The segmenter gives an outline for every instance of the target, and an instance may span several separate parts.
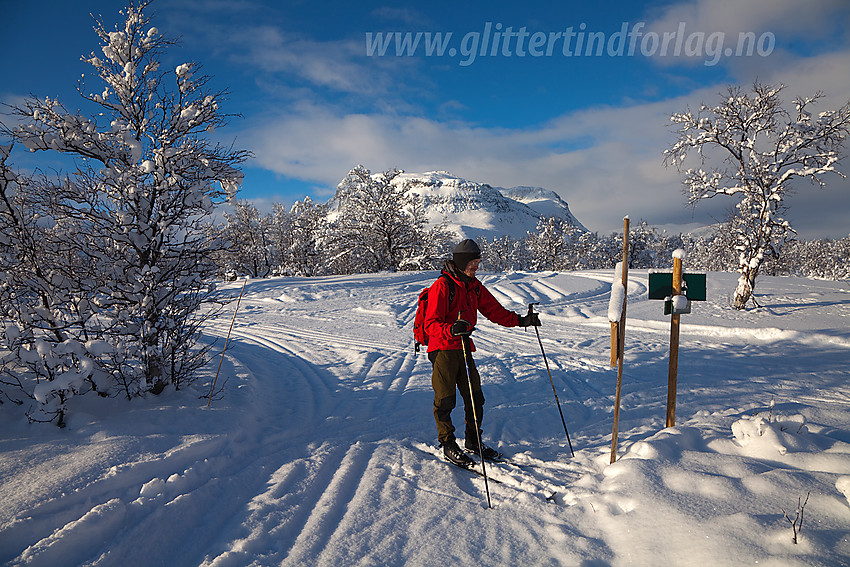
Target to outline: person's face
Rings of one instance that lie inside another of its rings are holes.
[[[474,259],[469,262],[463,272],[470,277],[475,277],[476,272],[479,267],[481,260],[479,259]]]

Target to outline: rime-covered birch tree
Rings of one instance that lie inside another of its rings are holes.
[[[536,270],[558,270],[567,268],[569,261],[567,254],[571,246],[571,240],[579,231],[566,220],[552,217],[539,219],[536,232],[529,232],[527,238],[527,246],[532,258],[532,268]]]
[[[530,234],[522,241],[507,235],[490,240],[482,237],[479,241],[482,251],[482,266],[485,270],[497,272],[505,272],[511,270],[521,270],[530,264],[527,241],[531,239]]]
[[[224,228],[224,239],[227,244],[227,255],[231,263],[228,268],[240,274],[246,274],[253,278],[267,277],[272,270],[271,229],[271,218],[262,216],[257,208],[247,201],[238,201],[232,213],[224,213],[227,222]]]
[[[143,14],[149,3],[131,4],[123,11],[124,23],[111,31],[98,21],[94,28],[101,43],[99,52],[82,58],[94,68],[95,81],[81,81],[77,90],[93,110],[88,115],[68,111],[58,100],[31,98],[11,110],[20,124],[3,132],[32,152],[60,152],[74,159],[75,169],[53,180],[19,182],[17,198],[36,211],[38,223],[32,225],[24,215],[6,214],[7,230],[25,237],[13,243],[24,254],[20,277],[7,278],[3,310],[5,347],[36,377],[38,387],[25,393],[40,404],[45,414],[62,422],[65,400],[72,394],[95,390],[104,395],[120,393],[129,398],[187,380],[204,360],[196,346],[202,308],[212,296],[207,279],[214,269],[209,259],[209,240],[200,223],[213,212],[214,204],[234,194],[242,178],[239,166],[250,154],[211,142],[208,134],[230,118],[218,107],[225,93],[208,90],[209,77],[197,76],[198,66],[189,62],[170,69],[160,68],[161,55],[176,42],[162,35]]]
[[[308,196],[301,201],[296,201],[289,210],[290,226],[290,234],[289,247],[286,251],[287,270],[297,275],[310,276],[323,275],[329,271],[327,266],[328,256],[327,244],[330,239],[328,235],[327,205],[315,202]]]
[[[335,198],[338,209],[338,216],[335,221],[337,244],[341,255],[349,258],[350,266],[361,266],[364,271],[397,270],[423,250],[426,244],[425,229],[427,222],[421,200],[416,194],[410,192],[407,184],[394,184],[393,181],[401,172],[395,168],[374,176],[365,166],[359,165],[350,171],[344,180],[339,184]]]
[[[731,226],[735,238],[740,277],[734,296],[734,308],[744,309],[751,300],[755,304],[754,291],[760,269],[767,256],[778,256],[782,246],[795,232],[783,216],[786,198],[795,179],[804,179],[824,188],[828,173],[843,176],[837,169],[840,153],[850,125],[850,102],[837,110],[829,110],[814,114],[813,106],[824,96],[820,93],[794,99],[794,111],[790,112],[783,107],[780,95],[785,86],[755,83],[750,93],[739,87],[730,87],[717,106],[701,105],[698,111],[675,112],[670,119],[678,129],[676,142],[665,151],[665,164],[674,166],[684,173],[684,190],[692,203],[719,196],[730,196],[737,200]],[[695,151],[702,164],[695,168],[686,167],[687,157]]]

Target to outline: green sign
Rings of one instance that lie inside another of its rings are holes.
[[[702,273],[683,273],[683,281],[682,294],[687,296],[690,301],[706,301],[706,274]],[[649,273],[649,299],[655,299],[662,300],[673,295],[672,276],[672,272]]]

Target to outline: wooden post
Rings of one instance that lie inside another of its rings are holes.
[[[619,341],[619,322],[612,321],[610,322],[611,334],[611,367],[617,367],[620,358]]]
[[[670,349],[668,379],[668,390],[666,420],[666,427],[673,427],[675,424],[675,417],[677,386],[677,377],[680,323],[680,315],[674,312],[671,316]],[[682,290],[682,258],[674,256],[673,272],[672,277],[673,293],[674,297],[681,294]]]
[[[612,441],[610,463],[615,463],[617,456],[617,452],[619,421],[620,405],[623,371],[625,325],[626,317],[626,308],[628,292],[629,240],[629,219],[628,216],[623,219],[623,228],[624,234],[623,241],[622,284],[625,290],[621,315],[617,332],[617,379],[614,414],[614,421],[612,435]],[[612,346],[614,340],[612,336]]]

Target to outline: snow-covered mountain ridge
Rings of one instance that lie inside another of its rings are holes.
[[[449,229],[466,238],[484,237],[491,238],[507,235],[522,239],[528,231],[535,231],[540,217],[554,217],[563,219],[582,230],[587,230],[572,214],[567,203],[557,193],[543,188],[522,186],[510,188],[502,188],[461,178],[446,171],[433,171],[424,173],[401,173],[392,182],[396,184],[408,183],[411,192],[421,196],[430,225],[435,225],[446,219]]]

